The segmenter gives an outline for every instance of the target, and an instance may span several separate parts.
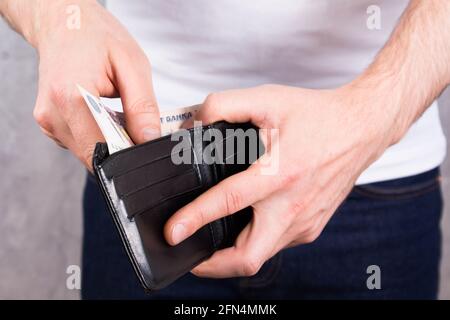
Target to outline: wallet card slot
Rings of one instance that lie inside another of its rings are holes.
[[[125,205],[128,217],[131,218],[136,215],[155,207],[160,204],[184,194],[194,191],[202,187],[200,180],[194,170],[191,170],[163,181],[149,186],[143,189],[123,197],[122,199]]]
[[[130,168],[125,171],[123,171],[118,174],[114,174],[112,178],[117,179],[123,176],[127,175],[132,172],[140,169],[147,166],[159,161],[164,160],[171,157],[171,154],[167,154],[157,158],[151,160],[151,161],[143,163],[138,166],[131,168]]]
[[[123,171],[119,174],[114,174],[112,177],[114,178],[121,177],[121,176],[129,174],[129,173],[147,166],[151,165],[156,162],[170,158],[172,159],[172,156],[177,152],[172,152],[172,153],[156,158],[148,162],[145,162],[138,166],[132,167],[125,171]],[[191,148],[186,148],[181,150],[183,153],[186,152],[191,152]]]
[[[118,193],[119,197],[124,198],[131,197],[134,193],[139,192],[147,188],[163,183],[167,180],[171,180],[178,177],[179,176],[186,175],[192,173],[194,170],[191,168],[189,169],[179,173],[174,173],[170,175],[166,175],[158,180],[154,180],[150,183],[144,185],[138,188],[130,190],[126,193],[120,194]]]
[[[104,170],[109,173],[108,178],[119,176],[135,169],[149,164],[162,158],[171,156],[174,147],[179,141],[170,141],[170,136],[162,137],[162,138],[131,147],[117,152],[108,157],[103,163]]]
[[[173,164],[169,157],[163,157],[146,165],[135,169],[121,175],[114,177],[113,179],[117,192],[120,197],[129,195],[142,189],[171,178],[184,174],[193,170],[192,165],[187,165],[183,164],[177,165]]]

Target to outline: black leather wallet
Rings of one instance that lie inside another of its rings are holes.
[[[251,218],[252,212],[250,208],[210,223],[199,230],[193,235],[176,246],[170,246],[166,241],[163,234],[163,227],[170,216],[208,189],[227,177],[246,169],[253,160],[249,148],[255,148],[255,143],[251,143],[251,136],[247,134],[251,128],[256,134],[256,153],[258,158],[263,152],[263,146],[254,127],[250,124],[230,124],[222,121],[211,125],[193,128],[186,131],[188,139],[181,144],[170,135],[139,145],[109,155],[106,143],[98,143],[93,156],[93,169],[129,258],[140,281],[146,290],[155,290],[165,287],[209,257],[217,250],[232,245],[240,232]],[[173,159],[173,155],[191,157],[191,162],[176,164]],[[213,152],[207,154],[214,156],[214,160],[195,161],[205,156],[205,149]],[[222,134],[212,136],[210,128]],[[243,138],[245,142],[244,149],[238,140]],[[246,154],[242,158],[242,149]],[[228,143],[233,139],[234,143]]]

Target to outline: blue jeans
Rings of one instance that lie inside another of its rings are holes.
[[[204,279],[188,274],[161,291],[145,294],[138,281],[129,262],[95,181],[92,177],[88,177],[84,195],[84,232],[82,278],[82,297],[86,299],[119,298],[146,299],[203,299],[422,299],[433,299],[437,298],[441,244],[440,222],[442,203],[438,168],[428,172],[410,177],[355,187],[334,215],[320,236],[315,242],[282,251],[266,263],[257,275],[248,278],[216,279]],[[367,280],[373,274],[366,269],[372,265],[379,266],[378,278],[381,289],[368,289]]]

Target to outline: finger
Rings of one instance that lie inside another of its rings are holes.
[[[270,176],[261,175],[259,163],[255,163],[246,170],[227,178],[198,197],[193,201],[179,210],[170,218],[165,227],[165,236],[169,244],[175,245],[192,235],[201,227],[206,224],[220,218],[234,213],[253,204],[259,200],[266,197],[277,188],[277,180]]]
[[[39,91],[38,96],[36,100],[36,104],[33,112],[33,116],[38,124],[40,129],[45,135],[51,139],[58,145],[63,148],[68,149],[72,148],[74,144],[72,135],[70,130],[66,123],[59,112],[58,108],[55,107],[47,97],[47,96],[43,91]]]
[[[275,247],[284,231],[283,227],[277,223],[278,217],[270,211],[258,213],[249,225],[247,225],[238,237],[235,246],[218,251],[209,259],[202,263],[192,270],[195,275],[203,277],[222,278],[242,276],[251,276],[255,275],[266,261],[276,254]]]
[[[251,122],[261,128],[267,128],[269,124],[267,115],[270,107],[270,100],[268,100],[267,91],[260,88],[254,88],[238,90],[230,90],[211,94],[208,96],[195,116],[195,120],[203,122],[207,124],[222,120],[233,123],[238,123]]]
[[[69,128],[74,141],[72,146],[68,146],[90,171],[92,171],[92,158],[96,143],[105,140],[99,128],[84,101],[77,91],[75,83],[59,86],[59,92],[50,91],[52,95],[58,95],[56,100],[54,96],[50,101],[56,101],[55,106],[56,105],[62,118]],[[98,90],[92,85],[84,84],[88,91],[95,95],[99,95]]]
[[[113,53],[113,69],[115,81],[123,103],[127,129],[133,141],[138,144],[146,141],[155,139],[160,136],[160,122],[159,111],[153,89],[150,66],[144,54],[133,60],[129,57],[119,52]]]

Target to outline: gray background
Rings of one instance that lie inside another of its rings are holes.
[[[80,265],[81,228],[82,224],[81,207],[81,193],[84,182],[85,172],[81,165],[67,152],[57,147],[41,133],[32,116],[37,87],[37,61],[35,51],[0,20],[0,75],[4,77],[0,83],[0,136],[2,140],[0,151],[0,162],[3,173],[0,182],[1,209],[0,216],[0,299],[79,299],[79,291],[66,289],[66,268],[70,265]],[[450,299],[450,230],[449,205],[445,211],[443,223],[444,235],[444,245],[441,287],[441,298]],[[445,128],[449,128],[450,120],[450,91],[441,97],[441,112]],[[444,192],[446,203],[450,205],[450,163],[448,159],[444,165]]]

